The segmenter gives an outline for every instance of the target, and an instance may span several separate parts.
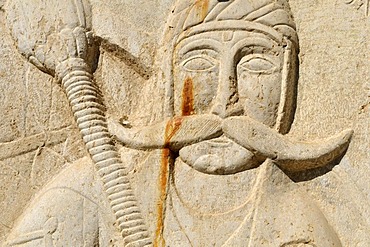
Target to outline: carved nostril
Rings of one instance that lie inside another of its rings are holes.
[[[211,112],[211,113],[220,117],[223,118],[225,114],[224,115],[225,110],[221,109],[223,108],[221,104],[217,104],[213,106]]]
[[[212,108],[212,109],[211,113],[218,116],[222,118],[225,118],[226,116],[226,105],[224,105],[219,103],[215,105]]]
[[[227,118],[233,116],[239,116],[244,115],[244,111],[243,107],[239,104],[236,104],[229,107],[225,107],[221,104],[216,104],[212,109],[211,113],[220,117],[221,118]]]

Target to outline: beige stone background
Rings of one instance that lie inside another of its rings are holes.
[[[296,21],[300,40],[300,74],[297,109],[293,126],[290,134],[303,140],[329,136],[347,128],[354,128],[355,134],[345,158],[331,172],[306,182],[300,182],[315,199],[327,214],[330,221],[343,238],[344,246],[369,247],[370,211],[370,39],[370,27],[369,2],[358,0],[352,2],[348,0],[291,0],[290,4]],[[0,0],[0,219],[0,244],[33,195],[53,176],[70,162],[86,155],[65,96],[60,88],[51,77],[39,71],[19,55],[5,25],[6,4],[4,0]],[[147,79],[153,75],[152,64],[166,18],[171,9],[172,0],[115,0],[105,1],[91,0],[94,14],[94,31],[102,40],[101,56],[98,69],[95,75],[104,95],[109,114],[121,117],[126,116],[135,124],[142,124],[150,120],[151,116],[150,108],[142,95],[149,88]],[[7,147],[16,147],[16,152],[9,153]]]

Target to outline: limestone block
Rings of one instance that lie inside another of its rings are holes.
[[[115,0],[104,1],[90,0],[0,0],[0,97],[1,101],[0,138],[0,247],[115,246],[132,247],[136,246],[303,247],[367,247],[370,242],[370,115],[369,24],[370,0],[165,0],[161,1]]]

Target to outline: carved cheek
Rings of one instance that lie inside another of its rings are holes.
[[[175,66],[174,73],[174,107],[176,115],[181,115],[204,114],[209,113],[212,105],[212,102],[216,96],[218,83],[218,65],[214,66],[206,70],[193,71],[184,69],[180,64],[179,66]]]
[[[280,98],[281,88],[281,79],[282,81],[281,73],[278,71],[266,74],[262,73],[253,73],[238,67],[237,77],[239,100],[244,109],[244,114],[271,127],[275,125]]]

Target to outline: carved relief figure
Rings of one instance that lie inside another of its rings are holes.
[[[76,15],[70,19],[56,36],[46,36],[45,46],[40,46],[36,41],[33,48],[19,31],[15,22],[11,23],[13,34],[17,39],[20,51],[34,64],[44,71],[57,77],[68,96],[78,125],[90,156],[70,165],[43,189],[20,219],[9,238],[8,246],[109,246],[113,243],[117,246],[340,246],[340,240],[323,213],[307,196],[293,180],[295,175],[308,170],[321,168],[338,161],[344,154],[353,131],[348,130],[327,139],[310,142],[300,142],[287,137],[294,115],[299,45],[294,22],[287,1],[281,0],[188,1],[178,0],[167,24],[162,48],[158,56],[158,75],[155,79],[158,87],[164,89],[164,106],[166,117],[163,121],[150,126],[128,128],[113,120],[107,122],[101,96],[92,77],[98,55],[89,22],[90,17],[88,2],[81,1],[71,4]],[[128,171],[113,142],[111,135],[123,143],[126,149],[150,151],[150,155],[139,165],[142,169],[134,176],[143,177],[149,188],[132,189]],[[32,29],[30,33],[38,36],[46,31]],[[58,40],[56,49],[52,42],[50,37]],[[99,176],[94,176],[93,163]]]

